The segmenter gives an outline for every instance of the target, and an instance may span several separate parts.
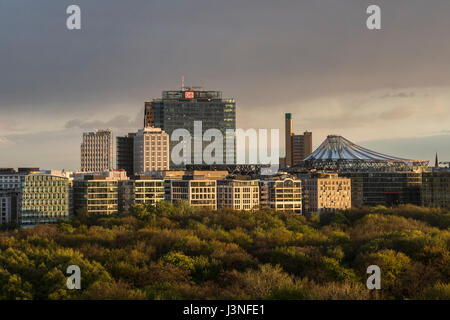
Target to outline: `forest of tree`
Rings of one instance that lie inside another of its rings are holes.
[[[313,214],[306,217],[292,213],[284,213],[263,209],[252,212],[225,210],[211,211],[195,209],[184,203],[177,205],[161,201],[156,207],[135,206],[126,214],[104,217],[89,217],[82,211],[70,220],[54,225],[42,225],[27,229],[13,229],[0,232],[0,299],[450,299],[450,212],[439,209],[428,209],[409,205],[392,208],[380,206],[319,215]],[[70,265],[78,265],[81,269],[81,290],[68,290],[66,269]],[[367,290],[367,267],[374,264],[381,268],[381,290]]]

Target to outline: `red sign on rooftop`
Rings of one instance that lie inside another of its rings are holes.
[[[194,97],[194,92],[192,91],[186,91],[184,95],[185,95],[185,99],[193,99]]]

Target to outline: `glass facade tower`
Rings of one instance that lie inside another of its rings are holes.
[[[194,145],[194,121],[201,121],[202,135],[209,129],[218,129],[223,135],[223,163],[226,163],[226,152],[232,152],[235,163],[235,143],[233,142],[233,150],[227,150],[226,129],[236,130],[236,104],[234,99],[222,99],[222,91],[206,91],[189,88],[184,88],[183,90],[173,91],[163,91],[162,98],[146,102],[145,109],[145,126],[160,128],[171,136],[174,130],[179,129],[185,129],[191,134],[191,156],[189,161],[181,165],[173,163],[171,158],[170,168],[183,168],[185,164],[193,164],[196,151],[198,160],[200,150],[195,150]],[[170,141],[170,153],[172,156],[172,148],[179,143],[176,141]],[[203,149],[213,141],[203,141],[202,146],[202,151]],[[201,163],[195,164],[206,164],[203,159]]]

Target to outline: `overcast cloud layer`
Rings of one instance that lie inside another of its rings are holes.
[[[327,134],[341,133],[350,140],[386,153],[408,158],[433,159],[435,152],[439,152],[441,160],[450,160],[450,40],[450,0],[398,0],[394,1],[332,0],[301,1],[297,0],[171,0],[151,1],[87,0],[65,1],[0,0],[0,167],[33,166],[74,169],[79,168],[79,147],[82,131],[110,127],[116,135],[139,129],[143,122],[143,101],[160,96],[162,90],[178,88],[183,74],[187,85],[199,85],[211,90],[222,90],[225,97],[236,97],[238,128],[283,128],[284,112],[292,112],[296,132],[313,131],[313,146],[318,146]],[[365,27],[366,9],[369,4],[379,4],[382,10],[382,31],[370,31]],[[78,4],[82,11],[82,31],[68,31],[65,26],[66,9],[69,4]]]

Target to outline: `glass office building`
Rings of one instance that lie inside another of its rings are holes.
[[[32,174],[25,177],[22,185],[21,216],[21,223],[22,227],[26,227],[44,223],[56,223],[60,218],[65,220],[69,218],[69,179],[63,177],[46,174]]]
[[[227,152],[231,152],[235,163],[235,142],[232,142],[233,150],[226,148],[227,142],[226,129],[232,129],[234,133],[236,126],[236,104],[234,99],[223,99],[221,91],[207,91],[191,88],[183,88],[183,90],[169,91],[163,91],[162,98],[153,100],[145,103],[145,126],[160,128],[171,136],[175,129],[185,129],[191,134],[191,154],[182,165],[173,162],[172,155],[170,164],[171,168],[176,168],[181,169],[187,164],[194,164],[194,159],[201,159],[201,163],[195,164],[211,164],[206,162],[201,156],[201,150],[194,148],[194,121],[201,121],[201,127],[202,135],[209,129],[218,129],[223,135],[223,149],[222,163],[226,163],[226,156]],[[171,140],[170,145],[170,155],[174,147],[179,142]],[[202,150],[212,142],[210,141],[202,141]],[[227,138],[234,139],[234,135]]]

